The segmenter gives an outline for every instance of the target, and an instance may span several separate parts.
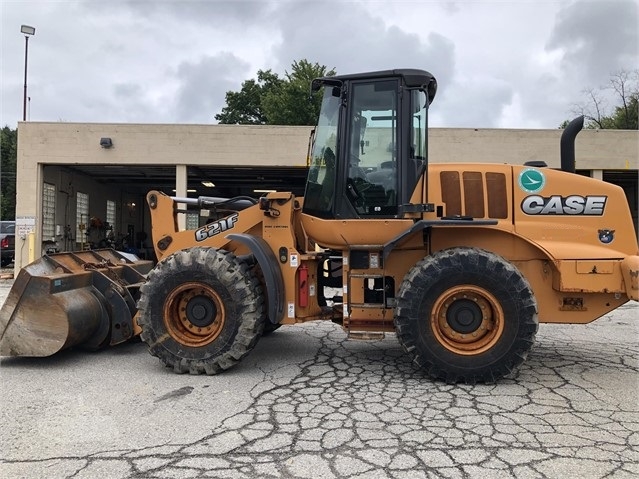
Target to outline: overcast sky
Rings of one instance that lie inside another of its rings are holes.
[[[605,86],[614,71],[638,69],[638,0],[491,0],[369,1],[235,0],[1,0],[1,110],[0,123],[15,128],[22,115],[25,40],[19,29],[22,23],[36,27],[36,34],[28,42],[28,119],[33,121],[215,124],[214,116],[224,105],[225,91],[239,89],[243,80],[256,77],[257,69],[270,69],[282,75],[294,60],[305,59],[334,68],[340,74],[395,68],[420,68],[432,72],[438,80],[438,94],[431,108],[431,126],[495,128],[555,128],[572,114],[574,104],[585,100],[583,89]]]

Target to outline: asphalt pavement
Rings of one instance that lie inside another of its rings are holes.
[[[218,376],[175,375],[147,353],[144,343],[128,343],[96,354],[74,349],[50,358],[1,358],[0,363],[0,478],[271,478],[346,479],[405,478],[639,478],[639,304],[632,302],[589,325],[541,325],[535,347],[517,375],[492,385],[450,385],[430,380],[412,366],[392,334],[379,341],[347,341],[341,328],[329,322],[287,326],[260,340],[255,350],[236,367]],[[0,280],[0,305],[13,281]]]

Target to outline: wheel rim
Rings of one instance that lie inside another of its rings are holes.
[[[199,347],[210,343],[218,337],[223,328],[225,320],[225,310],[221,298],[213,288],[203,283],[190,282],[180,285],[171,292],[164,303],[164,323],[168,333],[177,341],[184,345],[192,347]]]
[[[447,290],[439,296],[433,307],[431,318],[431,324],[434,335],[440,344],[450,351],[463,355],[474,355],[483,353],[493,347],[503,334],[504,326],[504,316],[502,308],[494,296],[484,289],[470,285],[461,285]]]

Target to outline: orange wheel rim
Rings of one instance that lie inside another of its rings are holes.
[[[438,342],[448,350],[461,355],[475,355],[483,353],[491,348],[498,342],[504,331],[504,313],[499,303],[493,295],[484,289],[470,285],[460,285],[447,290],[437,299],[432,310],[430,321],[431,328]]]
[[[213,288],[205,284],[190,281],[179,286],[172,291],[165,301],[163,310],[165,326],[169,335],[181,344],[192,347],[199,347],[209,344],[218,337],[223,328],[225,320],[225,309],[221,298]]]

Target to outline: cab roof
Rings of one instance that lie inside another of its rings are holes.
[[[437,87],[437,83],[435,77],[428,71],[417,69],[394,69],[392,70],[385,70],[352,74],[338,75],[327,77],[322,77],[314,79],[311,86],[312,91],[316,91],[325,84],[340,85],[344,82],[348,81],[371,80],[382,78],[395,77],[401,77],[406,86],[410,88],[415,88],[422,87],[427,91],[429,99],[429,104],[434,99]]]

